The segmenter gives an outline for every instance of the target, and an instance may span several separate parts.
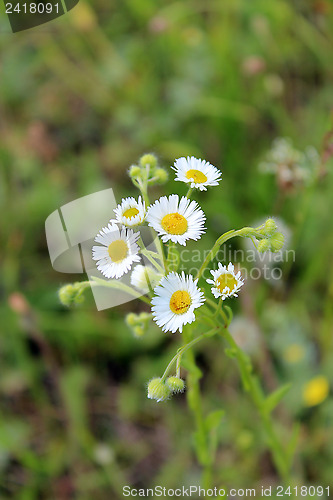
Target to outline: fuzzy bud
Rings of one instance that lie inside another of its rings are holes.
[[[161,378],[153,378],[148,384],[148,398],[150,399],[154,399],[158,402],[161,402],[166,400],[170,397],[171,393],[171,391],[162,380]]]
[[[137,323],[137,315],[133,313],[128,313],[125,319],[127,325],[130,326],[135,326]]]
[[[83,290],[83,286],[81,283],[77,282],[78,283],[70,284],[66,285],[61,288],[60,289],[58,293],[59,299],[62,304],[67,307],[69,307],[75,303],[80,303],[84,301],[84,297],[80,294]]]
[[[160,184],[163,184],[167,182],[168,178],[168,173],[165,169],[161,168],[156,168],[156,169],[154,172],[154,177],[158,178],[157,179],[156,182]]]
[[[269,240],[266,237],[258,242],[257,249],[259,253],[263,253],[270,250],[271,249],[271,245]]]
[[[157,165],[157,159],[155,155],[151,154],[145,154],[140,158],[139,162],[141,166],[141,167],[145,168],[147,165],[152,169],[154,169]]]
[[[185,388],[185,381],[180,378],[175,376],[171,376],[166,380],[166,384],[169,389],[174,393],[183,392]]]
[[[129,176],[132,178],[136,178],[140,176],[141,172],[141,171],[140,167],[136,165],[132,165],[129,169]]]
[[[276,252],[280,250],[283,247],[284,243],[284,236],[282,233],[278,232],[277,232],[270,238],[271,248],[272,252]]]
[[[270,218],[268,219],[267,219],[264,225],[264,231],[265,235],[270,236],[272,236],[277,230],[277,225],[274,219]]]
[[[145,332],[144,328],[141,326],[135,326],[133,329],[133,333],[135,337],[139,338],[143,336]]]

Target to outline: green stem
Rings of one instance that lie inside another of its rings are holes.
[[[189,369],[187,379],[187,400],[194,417],[196,429],[194,436],[195,438],[195,449],[198,462],[203,466],[202,484],[205,489],[208,489],[212,486],[213,462],[210,452],[209,441],[209,437],[205,423],[203,412],[202,404],[199,381],[201,377],[200,370],[196,367],[193,349],[189,349],[187,353],[187,357],[189,364],[193,369]],[[191,340],[191,332],[190,328],[185,328],[183,334],[184,341],[187,342],[185,348],[192,347],[194,340],[204,337],[197,337],[197,339]],[[209,332],[210,333],[204,335],[209,335],[214,329]]]
[[[282,442],[276,433],[270,413],[265,409],[265,396],[257,379],[252,373],[253,369],[251,362],[247,355],[239,348],[229,331],[225,328],[219,330],[220,335],[226,340],[232,349],[240,371],[244,388],[249,394],[251,398],[258,410],[272,455],[275,465],[281,478],[287,485],[290,479],[290,473],[289,468],[290,460],[286,449],[282,446]]]
[[[188,199],[190,197],[192,193],[194,188],[191,188],[191,186],[188,190],[187,194],[185,195]]]
[[[230,239],[236,236],[244,236],[245,231],[243,230],[248,230],[248,228],[243,228],[239,230],[232,230],[225,233],[218,238],[210,251],[206,257],[196,276],[196,280],[201,278],[203,272],[216,255],[221,245]]]
[[[179,359],[179,364],[182,356],[185,351],[186,353],[186,351],[197,343],[211,335],[214,330],[218,331],[214,328],[207,333],[205,333],[195,338],[189,342],[184,346],[178,349],[176,354],[175,355],[171,360],[167,366],[161,378],[162,381],[164,382],[172,366],[176,361],[177,359],[177,365]]]
[[[136,291],[127,285],[116,280],[105,281],[103,279],[96,277],[91,278],[93,279],[95,283],[91,283],[95,286],[102,286],[110,288],[118,289],[127,293],[135,298],[138,298],[147,304],[151,304],[149,299],[143,295]]]

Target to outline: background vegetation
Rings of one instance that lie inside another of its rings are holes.
[[[179,343],[178,335],[165,335],[152,324],[145,338],[135,339],[124,323],[125,313],[143,308],[136,303],[97,313],[90,291],[83,305],[66,311],[56,296],[60,285],[82,279],[81,275],[58,274],[51,268],[43,229],[46,217],[62,204],[107,187],[113,187],[118,197],[136,194],[125,171],[142,153],[154,151],[168,168],[178,156],[194,155],[210,161],[224,172],[222,186],[197,196],[207,216],[209,232],[200,242],[200,249],[208,249],[219,234],[229,229],[248,225],[269,215],[280,216],[289,228],[297,262],[284,266],[283,280],[276,285],[263,279],[250,281],[240,299],[231,303],[246,322],[238,323],[238,333],[244,341],[252,330],[250,348],[258,373],[263,377],[268,391],[281,383],[292,382],[292,389],[275,413],[282,439],[289,440],[291,419],[300,421],[298,449],[292,477],[295,484],[319,484],[332,487],[333,447],[333,398],[329,395],[321,404],[309,407],[302,396],[306,382],[319,374],[333,384],[333,294],[332,175],[331,148],[333,72],[332,59],[333,11],[329,0],[293,1],[193,1],[128,0],[111,2],[81,0],[71,13],[45,26],[17,34],[1,33],[0,172],[1,236],[0,451],[0,496],[4,499],[102,500],[122,497],[122,486],[145,487],[161,484],[169,488],[197,484],[198,467],[192,451],[191,420],[182,395],[163,405],[146,399],[146,380],[161,373]],[[279,483],[267,449],[255,410],[241,389],[238,373],[217,339],[198,348],[206,410],[220,408],[227,411],[218,431],[220,442],[215,469],[215,485],[242,488]],[[282,185],[274,175],[263,175],[257,167],[276,137],[290,137],[299,151],[312,144],[321,154],[319,174],[309,185]],[[171,176],[167,190],[180,189]],[[164,187],[155,190],[154,195],[164,194]]]

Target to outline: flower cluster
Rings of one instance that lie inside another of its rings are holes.
[[[171,269],[171,245],[177,244],[185,246],[189,240],[198,240],[205,232],[206,216],[196,201],[188,198],[193,189],[204,191],[210,186],[218,186],[222,173],[208,162],[192,157],[183,157],[176,160],[172,168],[176,173],[175,179],[189,185],[188,195],[180,197],[176,194],[165,196],[148,205],[147,187],[155,180],[160,180],[162,169],[158,169],[156,158],[152,155],[144,155],[138,164],[131,167],[130,172],[134,184],[138,186],[142,194],[137,200],[132,197],[124,199],[114,210],[115,218],[111,219],[107,227],[103,228],[95,238],[96,244],[92,250],[93,258],[97,263],[97,269],[107,278],[118,279],[131,270],[131,285],[145,294],[151,294],[152,317],[164,332],[181,333],[184,325],[192,323],[195,319],[194,311],[202,305],[205,300],[203,291],[198,287],[198,279],[191,275],[179,274]],[[212,292],[215,298],[237,297],[237,293],[244,282],[231,263],[226,267],[220,263],[217,271],[211,271],[214,279],[206,281],[212,285]],[[155,262],[159,261],[160,267],[138,264],[132,269],[133,265],[140,261],[140,253],[144,253],[139,226],[146,224],[153,229],[164,243],[169,245],[169,261],[165,257],[162,245],[161,253],[154,255]],[[134,323],[136,337],[144,328]]]
[[[207,161],[191,157],[177,158],[172,168],[175,172],[175,180],[188,185],[188,192],[183,197],[176,194],[163,196],[151,203],[148,196],[148,187],[153,184],[165,182],[168,177],[167,171],[159,167],[155,155],[148,154],[141,157],[138,164],[130,166],[129,173],[133,183],[141,191],[138,199],[131,197],[121,200],[107,226],[101,229],[95,238],[95,244],[92,248],[92,257],[98,269],[108,281],[96,278],[95,286],[111,286],[128,291],[150,305],[152,312],[131,313],[127,315],[126,322],[136,338],[145,334],[151,317],[164,332],[184,333],[184,326],[193,324],[196,320],[213,326],[212,330],[192,339],[187,337],[187,328],[184,335],[187,339],[183,348],[179,349],[162,377],[152,379],[148,386],[148,397],[157,401],[165,401],[173,394],[184,390],[184,382],[180,377],[181,355],[190,347],[200,340],[216,333],[219,325],[225,327],[231,322],[231,308],[222,308],[226,298],[237,297],[244,281],[240,273],[231,262],[224,264],[218,262],[217,269],[211,270],[212,278],[206,280],[216,301],[207,298],[198,284],[210,263],[216,256],[221,245],[231,238],[237,236],[250,238],[260,252],[279,250],[283,244],[283,236],[278,230],[275,220],[270,219],[256,228],[248,227],[229,231],[218,238],[195,276],[177,272],[180,262],[180,256],[177,245],[186,246],[190,240],[197,241],[205,234],[206,216],[197,202],[190,198],[194,189],[205,192],[209,186],[217,186],[221,180],[221,172]],[[81,300],[80,283],[61,289],[60,297],[66,305]],[[154,250],[145,246],[144,239],[147,229],[153,233]],[[129,272],[132,287],[116,282]],[[175,361],[177,365],[176,376],[167,377],[168,371]]]
[[[308,184],[314,177],[316,168],[320,162],[320,158],[319,154],[315,148],[309,147],[303,152],[295,149],[291,141],[286,138],[278,138],[273,141],[272,148],[266,154],[265,158],[259,165],[259,170],[263,173],[270,173],[275,174],[278,186],[284,191],[289,191],[293,188]]]

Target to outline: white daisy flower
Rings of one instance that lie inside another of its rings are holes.
[[[218,185],[222,174],[218,169],[205,160],[198,159],[192,156],[193,157],[182,157],[176,160],[173,167],[171,167],[176,173],[175,181],[181,181],[190,184],[190,187],[199,189],[200,191],[207,190],[207,186],[214,186]]]
[[[140,195],[137,202],[133,197],[129,197],[122,200],[121,204],[118,205],[114,210],[116,217],[116,222],[124,225],[128,227],[136,226],[140,224],[144,221],[145,217],[145,204],[142,200]]]
[[[168,197],[163,196],[148,208],[146,219],[148,223],[161,237],[163,242],[170,240],[175,243],[185,245],[188,239],[198,240],[205,231],[204,222],[206,218],[203,212],[195,201],[190,201],[187,197],[182,197],[179,202],[179,196],[174,194]]]
[[[154,290],[155,295],[152,299],[152,315],[157,325],[161,327],[164,332],[169,331],[174,333],[178,330],[182,333],[183,325],[191,323],[195,320],[194,310],[202,305],[204,301],[204,294],[197,286],[197,280],[193,280],[192,275],[186,276],[183,271],[181,276],[175,272],[171,272],[167,276],[163,277],[159,285]]]
[[[156,270],[151,266],[144,266],[138,263],[133,270],[131,276],[131,284],[146,294],[149,290],[148,282],[152,289],[154,289],[160,281],[163,275]]]
[[[135,243],[141,234],[135,233],[130,229],[123,228],[119,229],[117,225],[109,222],[108,226],[103,228],[95,238],[95,241],[102,244],[104,246],[93,246],[92,251],[93,255],[92,259],[97,261],[97,269],[107,278],[119,278],[124,274],[128,272],[134,262],[140,262],[140,257],[138,256],[139,246]]]
[[[214,285],[211,289],[212,292],[216,299],[217,298],[221,297],[224,301],[227,297],[238,296],[237,292],[238,292],[241,287],[244,283],[244,281],[241,277],[240,271],[236,274],[234,270],[234,265],[231,263],[228,264],[228,267],[224,266],[219,262],[217,270],[212,270],[210,271],[213,276],[214,280],[208,279],[207,283]]]

